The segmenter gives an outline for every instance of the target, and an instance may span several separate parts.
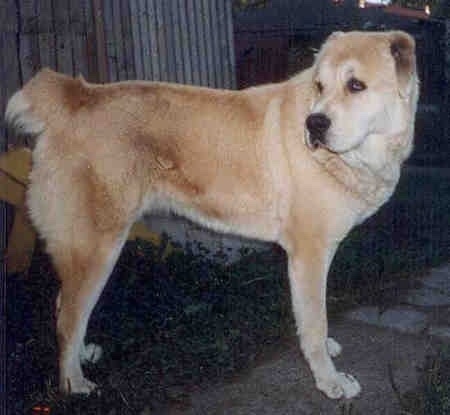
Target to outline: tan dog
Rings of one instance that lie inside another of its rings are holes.
[[[319,52],[313,67],[285,82],[237,91],[229,91],[151,82],[125,82],[107,85],[94,85],[47,70],[41,71],[10,99],[6,114],[7,120],[23,131],[39,135],[34,151],[28,203],[32,220],[44,239],[61,281],[61,289],[57,300],[60,380],[61,390],[74,393],[89,393],[96,386],[83,376],[79,360],[85,354],[84,338],[89,317],[118,257],[130,227],[143,213],[160,209],[173,211],[214,229],[279,243],[287,252],[293,306],[303,353],[309,363],[318,388],[331,398],[352,397],[360,393],[360,386],[352,376],[337,372],[331,358],[341,351],[339,344],[327,336],[326,297],[326,276],[336,248],[352,227],[371,215],[390,197],[398,180],[401,165],[411,150],[418,89],[413,38],[402,32],[370,33],[349,32],[332,34]]]

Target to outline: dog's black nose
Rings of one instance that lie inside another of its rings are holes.
[[[321,113],[312,113],[307,117],[306,122],[306,127],[312,136],[316,139],[323,141],[324,135],[331,125],[331,121],[325,114]]]

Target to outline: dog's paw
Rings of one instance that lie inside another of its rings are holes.
[[[328,337],[326,341],[327,350],[329,355],[332,357],[337,357],[342,351],[342,346],[336,341],[333,338],[329,337]]]
[[[101,346],[98,345],[93,343],[89,343],[81,348],[80,355],[80,359],[81,363],[95,363],[99,361],[102,356],[103,352]]]
[[[61,384],[61,392],[68,394],[79,394],[88,395],[94,392],[98,393],[97,386],[96,384],[83,377],[76,377],[72,378],[66,378]]]
[[[358,395],[361,391],[361,387],[358,381],[352,376],[348,374],[340,372],[335,378],[331,379],[322,380],[318,380],[316,384],[318,389],[325,393],[329,398],[334,399],[338,399],[342,397],[349,399],[354,397]]]

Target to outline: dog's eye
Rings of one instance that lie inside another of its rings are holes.
[[[355,93],[360,92],[366,89],[366,87],[365,83],[355,78],[350,78],[347,83],[347,87],[348,89],[351,93]]]
[[[320,81],[316,81],[316,88],[319,94],[322,94],[324,87],[323,89],[323,85]]]

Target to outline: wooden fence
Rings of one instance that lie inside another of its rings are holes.
[[[71,75],[81,74],[90,81],[103,82],[130,79],[142,79],[168,81],[224,88],[235,88],[233,35],[231,1],[225,0],[2,0],[0,7],[0,48],[2,55],[0,62],[0,111],[3,115],[7,99],[40,68],[47,66]],[[0,151],[5,149],[7,142],[2,116],[0,131]]]

